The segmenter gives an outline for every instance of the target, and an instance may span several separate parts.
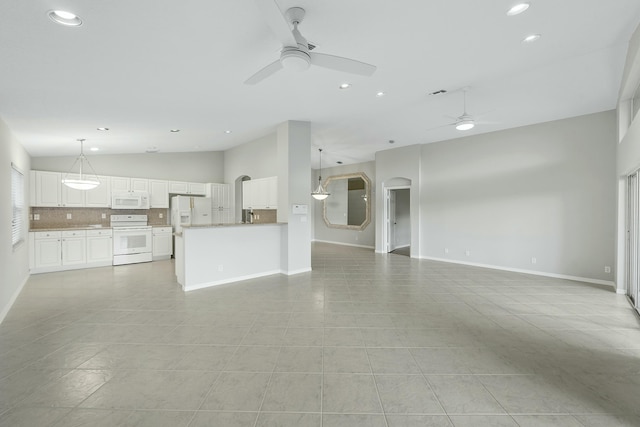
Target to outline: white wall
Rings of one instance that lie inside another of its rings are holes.
[[[87,154],[88,159],[98,175],[150,178],[167,180],[210,183],[222,183],[224,179],[224,152],[211,152],[177,153],[149,153],[139,154],[95,155],[91,153]],[[75,160],[75,156],[63,156],[59,157],[33,157],[32,162],[32,170],[46,170],[62,172],[67,172]]]
[[[421,238],[422,256],[608,281],[613,281],[613,274],[604,272],[604,266],[614,266],[614,252],[616,189],[615,155],[616,147],[616,124],[615,111],[594,114],[422,146]],[[534,256],[537,263],[531,264]]]
[[[346,244],[373,247],[375,243],[375,217],[376,195],[375,193],[376,171],[374,162],[366,162],[364,163],[354,164],[321,169],[323,182],[327,178],[334,175],[340,175],[358,172],[364,172],[372,183],[370,204],[371,210],[371,220],[368,226],[362,231],[338,229],[327,227],[323,219],[323,202],[311,199],[313,211],[314,231],[313,236],[314,240],[332,242],[342,244]],[[313,170],[312,188],[315,189],[318,183],[318,170]]]
[[[3,320],[29,275],[28,250],[28,240],[25,232],[24,243],[17,247],[15,252],[12,247],[11,228],[12,211],[11,194],[11,163],[15,164],[24,174],[25,180],[24,199],[27,204],[29,199],[28,193],[29,183],[30,156],[15,139],[4,121],[0,118],[0,158],[2,162],[0,166],[0,207],[0,247],[0,322]],[[28,228],[28,209],[25,209],[23,222]]]
[[[237,178],[243,175],[249,176],[253,179],[274,176],[278,175],[277,139],[277,135],[274,133],[258,139],[230,149],[224,152],[224,178],[226,183],[234,183]]]

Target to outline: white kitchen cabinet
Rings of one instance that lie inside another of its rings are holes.
[[[86,260],[87,264],[94,264],[99,263],[103,265],[110,265],[112,262],[113,254],[112,229],[101,229],[99,230],[86,230]]]
[[[62,231],[62,265],[69,265],[86,264],[86,232],[83,230],[69,230],[65,231]]]
[[[96,188],[89,190],[85,191],[85,202],[84,206],[89,207],[111,207],[111,181],[110,177],[106,176],[98,176],[100,183]]]
[[[61,197],[61,206],[66,207],[84,207],[85,201],[85,196],[86,190],[80,190],[71,188],[66,185],[61,183],[60,185]],[[66,174],[67,178],[72,179],[80,179],[80,176],[76,174]],[[63,180],[65,175],[62,175]]]
[[[35,269],[48,269],[58,267],[62,265],[61,246],[61,232],[57,231],[52,232],[34,232],[34,250],[35,254],[34,259],[34,265]]]
[[[212,224],[229,224],[234,222],[233,213],[232,215],[232,210],[228,208],[224,209],[221,208],[217,210],[215,208],[212,212],[211,221]]]
[[[169,259],[172,254],[172,227],[168,226],[169,227],[153,227],[152,231],[153,237],[153,260],[165,259]]]
[[[32,207],[37,206],[36,197],[36,171],[32,170],[30,171],[29,180],[29,206]]]
[[[61,206],[61,173],[45,171],[36,171],[35,176],[36,206],[43,207],[57,207]]]
[[[277,177],[267,177],[269,178],[252,179],[254,180],[243,181],[243,209],[277,209]]]
[[[130,191],[131,179],[127,177],[114,177],[112,176],[110,180],[111,189],[112,193],[124,193]]]
[[[203,183],[198,183],[175,181],[169,181],[169,193],[173,194],[194,195],[199,195],[203,196],[207,194],[207,185]]]
[[[149,180],[150,208],[169,208],[169,182],[165,180]]]
[[[212,206],[214,209],[219,208],[226,209],[230,208],[230,188],[229,184],[224,184],[214,183],[210,185],[211,191]]]
[[[149,181],[148,179],[138,178],[131,178],[130,185],[130,187],[131,191],[144,192],[149,192]]]

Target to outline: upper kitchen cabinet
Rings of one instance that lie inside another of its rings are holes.
[[[61,206],[61,182],[62,174],[57,172],[39,171],[35,171],[35,206],[48,207],[57,207]]]
[[[127,177],[113,177],[113,175],[110,179],[110,184],[112,193],[123,193],[131,191],[130,184],[131,186],[131,179]]]
[[[243,209],[277,209],[277,177],[267,177],[269,178],[264,178],[249,180],[243,182]]]
[[[111,207],[111,182],[110,177],[106,176],[98,176],[100,183],[96,188],[89,190],[85,191],[85,197],[84,206],[89,207]]]
[[[131,178],[131,183],[130,185],[131,191],[144,192],[149,192],[149,181],[148,179],[138,178]]]
[[[230,208],[230,188],[229,184],[222,184],[214,183],[210,185],[211,191],[212,207],[220,209],[226,209]]]
[[[165,180],[153,180],[149,179],[150,208],[169,208],[169,182]]]
[[[207,185],[203,183],[180,182],[178,181],[169,181],[169,193],[174,194],[192,195],[205,196],[207,192]]]
[[[60,184],[61,200],[61,206],[66,207],[83,207],[85,203],[85,196],[86,190],[80,190],[71,188],[64,184]],[[67,174],[68,178],[73,179],[80,179],[80,176],[75,174]]]

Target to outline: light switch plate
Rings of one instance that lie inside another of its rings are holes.
[[[66,215],[66,219],[72,219],[72,215],[71,213],[67,213]]]

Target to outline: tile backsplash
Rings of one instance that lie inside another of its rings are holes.
[[[30,230],[57,228],[70,228],[99,225],[103,227],[110,227],[110,215],[121,214],[125,215],[130,214],[144,214],[148,215],[148,224],[154,226],[161,226],[169,224],[169,218],[170,210],[154,208],[147,210],[115,210],[107,208],[84,208],[32,207],[30,210]],[[37,214],[40,220],[33,220]],[[69,213],[71,215],[71,219],[66,218]],[[102,217],[104,213],[105,218]]]

